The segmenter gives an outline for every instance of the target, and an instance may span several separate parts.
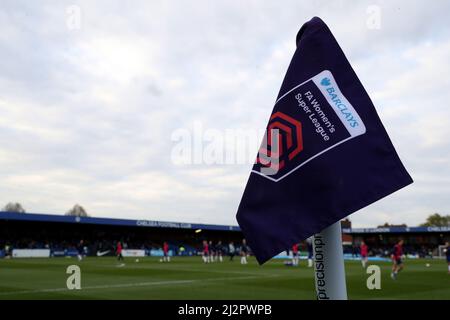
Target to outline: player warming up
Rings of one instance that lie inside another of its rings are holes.
[[[217,245],[216,246],[216,259],[217,257],[220,262],[223,262],[223,255],[225,250],[224,249],[224,245],[223,247],[222,241],[218,241]]]
[[[233,261],[235,254],[236,250],[235,252],[235,247],[233,242],[230,242],[228,246],[229,262]]]
[[[202,257],[204,263],[209,263],[210,261],[209,248],[208,243],[205,239],[203,242],[203,246]]]
[[[122,254],[122,249],[123,251],[122,245],[120,241],[118,241],[117,244],[116,250],[117,260],[122,263],[118,266],[122,266],[126,265],[124,263],[124,258]]]
[[[294,266],[298,266],[299,264],[299,244],[294,244],[292,247],[293,256],[292,261],[292,265]]]
[[[245,264],[249,263],[247,261],[248,247],[244,238],[242,241],[242,243],[240,252],[241,256],[241,264]]]
[[[209,251],[209,262],[215,262],[216,260],[216,252],[215,247],[212,241],[209,241],[208,245]]]
[[[403,252],[403,245],[404,241],[403,240],[399,240],[397,244],[394,246],[393,251],[391,257],[393,263],[391,277],[392,279],[396,280],[397,278],[398,273],[403,269],[403,262],[401,258],[402,258]]]
[[[166,242],[164,242],[163,245],[163,262],[170,262],[169,249],[169,244]]]
[[[78,254],[77,255],[78,261],[81,261],[83,259],[84,255],[84,240],[80,240],[79,245],[78,243],[77,250]]]
[[[368,259],[368,246],[364,243],[366,242],[362,241],[360,247],[361,262],[364,269],[365,268],[366,268],[367,263]]]

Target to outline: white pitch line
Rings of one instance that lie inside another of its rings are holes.
[[[230,274],[240,274],[244,275],[261,276],[272,276],[273,274],[256,273],[252,272],[231,271],[227,271],[213,270],[208,269],[207,272],[209,273]],[[198,268],[167,268],[166,270],[175,271],[179,271],[198,272],[204,272],[205,270],[206,269]],[[129,269],[150,269],[155,270],[162,269],[159,267],[143,265],[141,266],[132,265],[127,265],[126,268]]]
[[[187,284],[191,284],[197,282],[213,281],[234,280],[244,280],[251,279],[260,278],[260,276],[248,276],[244,277],[227,277],[217,278],[201,279],[183,280],[163,281],[149,282],[129,283],[110,285],[102,285],[82,287],[80,290],[70,290],[66,288],[54,288],[34,290],[28,290],[8,292],[4,292],[0,293],[0,296],[14,295],[19,294],[48,293],[57,292],[65,292],[98,289],[126,288],[133,287],[157,286],[160,285]],[[263,277],[276,277],[279,275],[266,275]]]

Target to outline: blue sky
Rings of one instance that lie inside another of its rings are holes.
[[[330,27],[367,90],[402,160],[415,181],[412,185],[350,216],[355,226],[373,226],[387,222],[414,225],[422,222],[429,213],[450,213],[450,109],[447,104],[450,99],[450,30],[447,15],[450,9],[448,1],[400,1],[269,1],[134,1],[126,4],[122,1],[2,1],[0,16],[0,149],[0,206],[12,201],[20,201],[28,212],[63,213],[76,203],[81,204],[94,216],[234,224],[236,211],[252,164],[218,165],[178,165],[171,160],[172,133],[179,128],[192,128],[195,122],[219,131],[244,129],[259,130],[265,126],[286,70],[295,49],[295,36],[301,25],[315,15],[320,16]],[[379,29],[370,28],[370,22],[373,5],[380,10]],[[79,24],[74,25],[73,7],[80,11]]]

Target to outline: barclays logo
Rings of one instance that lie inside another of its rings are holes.
[[[312,78],[314,83],[329,104],[349,131],[350,134],[356,136],[365,133],[366,131],[364,124],[356,111],[340,90],[332,73],[328,70],[324,70]]]
[[[331,82],[329,78],[323,78],[321,81],[321,85],[324,86],[328,86],[332,83]]]
[[[330,103],[336,107],[345,119],[349,124],[352,128],[359,126],[357,118],[353,113],[351,108],[348,107],[345,99],[342,95],[334,82],[332,77],[324,77],[320,80],[320,84],[324,87],[325,92],[328,94],[327,99]]]

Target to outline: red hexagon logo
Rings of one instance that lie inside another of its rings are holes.
[[[303,149],[302,127],[301,122],[281,112],[275,112],[270,119],[264,139],[257,158],[257,162],[264,167],[269,167],[277,172],[285,167],[286,163],[294,159]]]

